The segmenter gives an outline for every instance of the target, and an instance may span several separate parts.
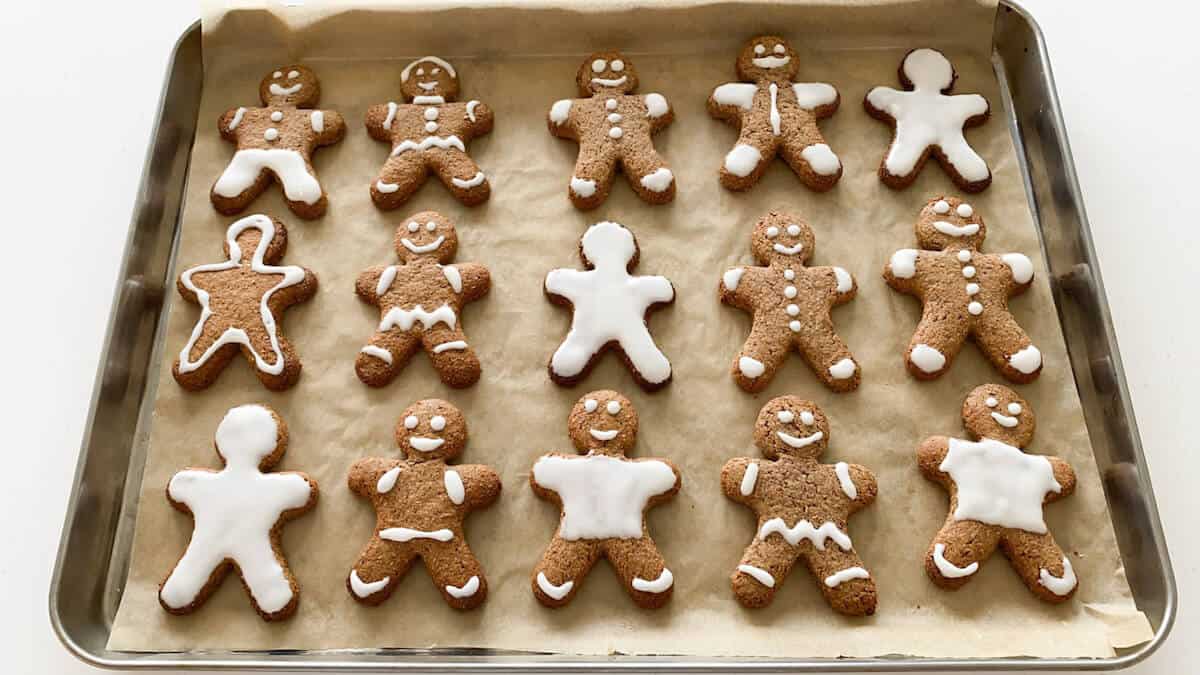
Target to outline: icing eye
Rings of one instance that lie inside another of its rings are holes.
[[[777,413],[777,418],[781,423],[785,424],[789,424],[794,421],[795,417],[794,413],[788,410],[784,410]]]
[[[773,49],[774,53],[778,55],[782,55],[786,53],[786,48],[782,44],[778,44]]]
[[[611,62],[611,68],[613,72],[622,72],[625,66],[624,62],[618,59]]]
[[[404,423],[405,427],[410,430],[414,429],[418,425],[419,419],[414,415],[410,415],[405,418]]]
[[[963,218],[970,218],[973,214],[973,208],[969,204],[963,203],[958,206],[956,210],[957,214]]]
[[[950,205],[944,200],[939,200],[933,205],[932,209],[936,214],[943,215],[949,213],[950,209]]]
[[[787,231],[789,235],[794,236],[798,236],[800,233],[800,229],[798,225],[793,224],[788,226]]]
[[[996,407],[999,403],[995,397],[988,397],[984,403],[989,407]]]
[[[766,47],[761,44],[757,44],[754,48],[755,54],[760,56],[766,53]]]
[[[598,402],[594,399],[587,399],[584,403],[584,408],[586,412],[590,413],[596,411],[598,407]]]
[[[437,415],[432,417],[430,421],[430,427],[435,431],[439,432],[445,429],[446,423],[446,419],[442,415]]]
[[[600,73],[604,71],[607,67],[607,62],[603,59],[597,59],[592,62],[591,67],[594,73]]]
[[[300,75],[299,71],[293,70],[288,72],[288,78],[291,79],[295,79],[299,77]]]
[[[802,423],[807,426],[811,426],[813,424],[815,419],[813,413],[810,411],[805,410],[800,413],[800,418]]]
[[[607,403],[606,408],[607,412],[611,415],[616,415],[620,412],[621,408],[620,404],[616,401],[611,401]]]
[[[274,79],[278,79],[282,77],[284,74],[280,71],[275,71],[272,76]]]
[[[780,232],[779,228],[775,226],[769,226],[766,231],[766,236],[769,238],[774,238],[778,236]]]
[[[440,67],[434,67],[431,72],[432,74],[436,75],[440,73],[441,71]]]
[[[412,221],[408,224],[407,228],[410,233],[414,233],[418,231],[420,226],[416,221]]]
[[[422,68],[418,68],[416,72],[417,76],[422,76],[425,74],[425,70]]]
[[[436,223],[433,221],[428,221],[426,224],[426,230],[429,232],[434,232],[437,227]]]
[[[1015,402],[1008,404],[1007,409],[1009,413],[1013,415],[1017,415],[1022,412],[1022,408],[1020,404]]]

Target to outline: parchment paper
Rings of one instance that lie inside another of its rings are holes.
[[[258,79],[277,65],[297,58],[311,63],[322,82],[322,108],[341,110],[350,127],[343,143],[317,151],[315,163],[332,204],[324,219],[306,223],[290,215],[273,186],[251,209],[283,218],[291,234],[286,263],[312,267],[321,281],[317,297],[286,312],[283,325],[305,366],[299,385],[282,395],[264,390],[239,357],[206,392],[186,393],[171,379],[170,365],[199,314],[172,291],[141,494],[131,568],[108,646],[118,650],[266,649],[472,646],[585,654],[627,653],[787,656],[1103,656],[1151,637],[1147,622],[1131,601],[1078,402],[997,84],[988,60],[994,4],[927,1],[732,6],[679,2],[631,14],[615,3],[579,5],[576,12],[537,5],[444,11],[440,3],[410,3],[406,12],[333,8],[206,9],[206,79],[177,260],[177,270],[219,259],[227,219],[213,211],[207,192],[233,152],[214,129],[218,114],[233,106],[255,105]],[[941,591],[927,580],[920,559],[947,512],[947,493],[920,477],[913,450],[928,434],[961,434],[960,401],[977,384],[1001,380],[971,344],[941,380],[921,384],[907,375],[901,356],[920,313],[917,301],[889,290],[879,273],[893,250],[914,245],[913,221],[927,198],[955,189],[938,165],[929,164],[913,188],[896,193],[880,184],[875,172],[892,131],[864,114],[860,100],[873,84],[897,86],[895,70],[905,49],[926,44],[945,47],[960,74],[958,92],[982,92],[996,111],[992,121],[967,135],[995,172],[991,189],[969,199],[990,225],[985,251],[1027,253],[1039,278],[1011,308],[1044,352],[1046,367],[1037,383],[1017,387],[1039,416],[1032,451],[1066,457],[1080,476],[1076,495],[1047,508],[1046,519],[1081,578],[1077,598],[1058,607],[1036,601],[998,552],[960,592]],[[753,513],[721,496],[718,475],[728,457],[757,456],[750,425],[762,403],[786,392],[815,400],[832,419],[831,446],[823,460],[860,462],[877,472],[879,501],[852,519],[849,533],[879,586],[879,611],[871,618],[847,619],[830,612],[806,571],[797,567],[770,609],[747,612],[733,599],[727,578],[754,532]],[[668,456],[682,469],[683,490],[673,502],[649,512],[649,526],[676,577],[675,598],[661,611],[639,611],[600,562],[570,607],[551,612],[533,600],[528,575],[556,527],[558,509],[535,498],[527,484],[529,467],[545,451],[570,451],[564,416],[577,397],[596,388],[616,388],[631,398],[643,419],[636,456]],[[321,483],[317,509],[284,528],[283,543],[303,596],[295,618],[275,625],[261,622],[233,577],[194,615],[176,618],[158,608],[155,592],[189,540],[190,520],[169,507],[163,492],[170,475],[186,466],[217,467],[211,437],[225,410],[246,402],[268,402],[288,421],[292,443],[279,469],[305,470]],[[395,454],[391,428],[409,401],[444,396],[465,411],[472,438],[461,461],[496,466],[505,484],[499,503],[468,520],[468,539],[487,569],[492,594],[480,610],[464,613],[447,608],[418,564],[385,605],[370,609],[351,600],[343,581],[375,524],[371,507],[347,490],[346,470],[359,456]],[[749,396],[737,388],[727,370],[749,327],[748,316],[717,302],[716,283],[725,267],[749,262],[750,225],[768,209],[785,209],[806,217],[816,231],[816,265],[843,265],[859,280],[859,297],[833,316],[864,370],[862,387],[849,395],[830,394],[798,358],[792,358],[765,393]],[[490,296],[466,309],[462,322],[483,363],[483,379],[468,391],[448,390],[419,355],[390,387],[374,391],[355,379],[353,359],[378,322],[377,310],[356,300],[352,282],[363,267],[393,262],[392,235],[410,212],[437,208],[458,222],[460,260],[487,264],[494,280]],[[664,274],[676,284],[677,302],[651,319],[652,333],[674,364],[674,383],[647,396],[612,355],[575,390],[550,383],[544,364],[567,330],[570,315],[543,298],[542,281],[548,269],[578,265],[577,240],[587,226],[603,218],[625,223],[640,239],[642,273]],[[779,32],[804,54],[799,80],[832,82],[842,93],[842,108],[821,127],[846,167],[841,183],[828,194],[811,193],[780,160],[751,191],[737,195],[718,186],[717,169],[736,132],[706,115],[705,100],[714,86],[733,80],[736,49],[757,32]],[[678,198],[669,206],[644,205],[619,178],[610,200],[595,212],[577,213],[565,195],[577,146],[549,136],[543,119],[553,100],[575,96],[573,77],[583,56],[602,45],[623,47],[639,69],[643,92],[661,91],[675,107],[677,121],[655,141],[678,176]],[[399,70],[424,52],[448,57],[461,74],[463,97],[484,100],[496,110],[496,130],[468,148],[493,182],[492,200],[477,209],[460,207],[433,178],[405,208],[386,214],[373,207],[366,190],[389,150],[368,137],[361,123],[367,105],[397,98]]]

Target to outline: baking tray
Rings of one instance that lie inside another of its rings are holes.
[[[893,657],[838,659],[776,659],[631,656],[581,657],[482,650],[398,649],[338,651],[206,651],[139,653],[109,651],[106,646],[127,573],[147,439],[137,436],[143,416],[151,413],[154,373],[172,267],[203,78],[200,23],[187,28],[172,53],[131,225],[49,595],[51,622],[62,643],[80,659],[98,666],[128,668],[238,668],[304,670],[513,671],[546,670],[612,671],[666,670],[700,672],[739,670],[770,671],[890,670],[1117,669],[1142,661],[1162,643],[1171,628],[1177,608],[1176,588],[1126,384],[1040,27],[1022,7],[1007,0],[998,9],[993,38],[992,58],[1051,280],[1051,287],[1126,574],[1135,602],[1155,630],[1152,640],[1103,659],[965,659]]]

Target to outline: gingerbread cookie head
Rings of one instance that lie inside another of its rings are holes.
[[[639,250],[635,237],[629,230],[617,223],[604,221],[590,227],[581,239],[580,252],[582,261],[588,269],[622,267],[631,272],[636,267],[639,256]]]
[[[758,36],[748,41],[739,54],[736,66],[739,78],[748,81],[775,80],[792,80],[798,72],[799,62],[798,56],[783,38],[776,36]]]
[[[238,468],[255,468],[264,472],[271,468],[286,451],[287,439],[286,427],[276,412],[266,405],[243,405],[231,409],[222,420],[217,429],[215,436],[216,451],[226,466]]]
[[[591,54],[581,64],[577,73],[577,85],[581,97],[622,95],[634,92],[638,86],[638,76],[635,68],[621,53],[614,51],[604,51]]]
[[[953,197],[940,197],[932,200],[923,208],[915,226],[916,235],[920,248],[927,250],[964,249],[979,250],[986,236],[986,227],[982,218],[971,205]]]
[[[259,92],[262,103],[266,106],[290,106],[300,108],[312,108],[319,102],[320,90],[319,83],[313,71],[302,65],[293,64],[276,69],[261,80]]]
[[[406,101],[412,101],[418,97],[441,97],[445,103],[455,100],[459,93],[459,83],[455,69],[450,63],[436,56],[424,56],[410,63],[401,73],[401,91]]]
[[[611,390],[599,390],[587,394],[576,403],[568,416],[568,433],[580,454],[625,455],[635,444],[638,428],[638,416],[630,401],[619,393]]]
[[[222,245],[226,255],[243,264],[249,263],[258,250],[266,229],[256,221],[236,233],[232,240],[233,245],[236,249],[231,250],[231,240],[227,238]],[[280,262],[286,251],[287,239],[287,231],[284,225],[278,220],[271,220],[274,226],[271,238],[263,250],[261,256],[263,264],[274,265]]]
[[[455,406],[441,399],[425,399],[412,404],[402,414],[395,428],[396,443],[411,461],[448,460],[460,454],[465,446],[468,434],[464,416]]]
[[[755,424],[754,441],[768,459],[776,459],[782,456],[815,459],[822,454],[827,446],[830,430],[827,418],[815,403],[790,395],[786,395],[771,400],[761,409]]]
[[[400,261],[407,262],[423,257],[432,259],[441,264],[446,264],[452,261],[456,255],[458,242],[455,227],[449,219],[439,213],[432,211],[426,211],[414,215],[396,229],[395,248]]]
[[[1033,439],[1036,423],[1035,415],[1027,402],[1012,390],[1003,386],[992,384],[978,386],[969,394],[962,407],[962,415],[965,428],[976,439],[987,438],[997,440],[1012,446],[1020,448],[1029,445]]]
[[[957,75],[950,61],[939,51],[927,48],[911,50],[903,59],[899,71],[899,78],[905,89],[936,90],[948,95],[952,88]]]
[[[810,226],[806,222],[788,214],[772,211],[756,223],[752,235],[751,248],[753,256],[761,265],[781,265],[785,266],[804,265],[811,259],[815,245],[815,238]]]

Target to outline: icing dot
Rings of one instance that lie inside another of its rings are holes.
[[[264,136],[265,140],[269,141],[273,141],[277,139],[279,135],[279,131],[274,128],[269,128],[264,131]]]
[[[440,67],[434,67],[431,71],[431,73],[435,75],[440,73],[441,71]]]
[[[757,44],[754,48],[754,52],[758,55],[762,55],[766,53],[766,47],[761,44]]]
[[[815,420],[813,413],[810,411],[805,410],[800,413],[800,418],[802,423],[807,426],[811,426]]]
[[[443,431],[446,425],[446,420],[442,415],[437,415],[432,417],[430,421],[430,427],[435,431]]]
[[[781,423],[788,424],[792,423],[794,421],[795,417],[794,413],[788,410],[783,410],[777,413],[777,418]]]
[[[973,208],[969,204],[963,203],[957,207],[956,211],[959,216],[963,218],[970,218],[973,214]]]
[[[624,70],[625,65],[623,61],[619,59],[612,61],[611,66],[611,70],[614,72],[620,72]]]
[[[418,418],[414,415],[410,415],[405,418],[404,423],[405,427],[410,430],[415,428],[418,424]]]
[[[592,62],[591,67],[594,72],[599,73],[604,71],[607,66],[607,62],[603,59],[597,59]]]
[[[407,228],[409,232],[414,233],[418,231],[420,226],[416,221],[412,221],[408,223]]]
[[[619,402],[615,401],[609,401],[606,406],[607,412],[611,415],[616,415],[620,412],[621,408]]]
[[[619,139],[623,134],[623,130],[619,127],[613,127],[609,130],[608,134],[611,138],[615,139]]]
[[[971,260],[972,256],[969,250],[964,249],[959,251],[957,255],[957,259],[961,262],[967,262]]]
[[[618,113],[610,113],[607,118],[610,123],[615,124],[621,122],[622,116]]]
[[[430,106],[432,107],[427,107],[424,111],[424,118],[427,120],[436,120],[439,116],[439,112],[438,108]]]
[[[980,289],[979,285],[975,283],[968,283],[966,286],[966,291],[968,295],[974,295],[978,293]]]
[[[787,229],[788,234],[792,236],[798,236],[800,233],[800,229],[798,225],[790,224]]]
[[[433,221],[428,221],[426,224],[426,230],[430,232],[434,232],[437,228],[437,224]]]
[[[781,44],[777,44],[773,49],[774,53],[778,55],[782,55],[786,52],[786,48]]]
[[[976,272],[975,267],[968,265],[962,268],[962,272],[963,276],[967,278],[971,278],[975,276]]]
[[[801,322],[793,320],[789,323],[789,327],[791,331],[796,332],[800,332],[801,328]]]
[[[274,71],[273,75],[271,76],[275,79],[280,79],[284,74],[280,71]]]
[[[275,111],[271,113],[270,118],[273,121],[278,122],[283,119],[283,113],[280,111]]]
[[[1015,402],[1012,403],[1008,404],[1007,409],[1010,414],[1015,415],[1022,413],[1022,406]]]
[[[586,399],[584,405],[585,411],[590,413],[595,411],[598,407],[598,402],[594,399]]]
[[[787,313],[791,316],[797,316],[799,313],[799,307],[795,304],[789,304],[786,309]]]
[[[978,315],[982,313],[983,309],[982,303],[975,301],[969,303],[968,308],[969,313],[973,315]]]
[[[788,285],[784,290],[784,295],[788,298],[795,298],[797,294],[797,289],[793,286]]]
[[[766,231],[767,237],[772,238],[777,237],[780,232],[779,228],[775,226],[769,226]]]
[[[999,404],[995,397],[989,397],[985,400],[985,404],[989,407],[994,407]]]
[[[943,200],[938,200],[933,206],[933,211],[938,214],[942,215],[947,214],[950,210],[950,206],[947,201]]]
[[[416,72],[416,74],[420,76],[425,74],[424,68],[423,67],[419,67]]]
[[[425,125],[425,130],[430,133],[435,132],[438,128],[438,124],[433,121],[428,121]]]
[[[618,107],[618,103],[615,98],[610,98],[606,100],[605,106],[609,111],[614,110]]]
[[[784,273],[784,278],[789,281],[794,280],[795,276],[795,272],[791,269],[787,269]]]
[[[291,70],[288,74],[288,78],[290,79],[294,79],[299,78],[300,74],[299,72],[295,70]]]

